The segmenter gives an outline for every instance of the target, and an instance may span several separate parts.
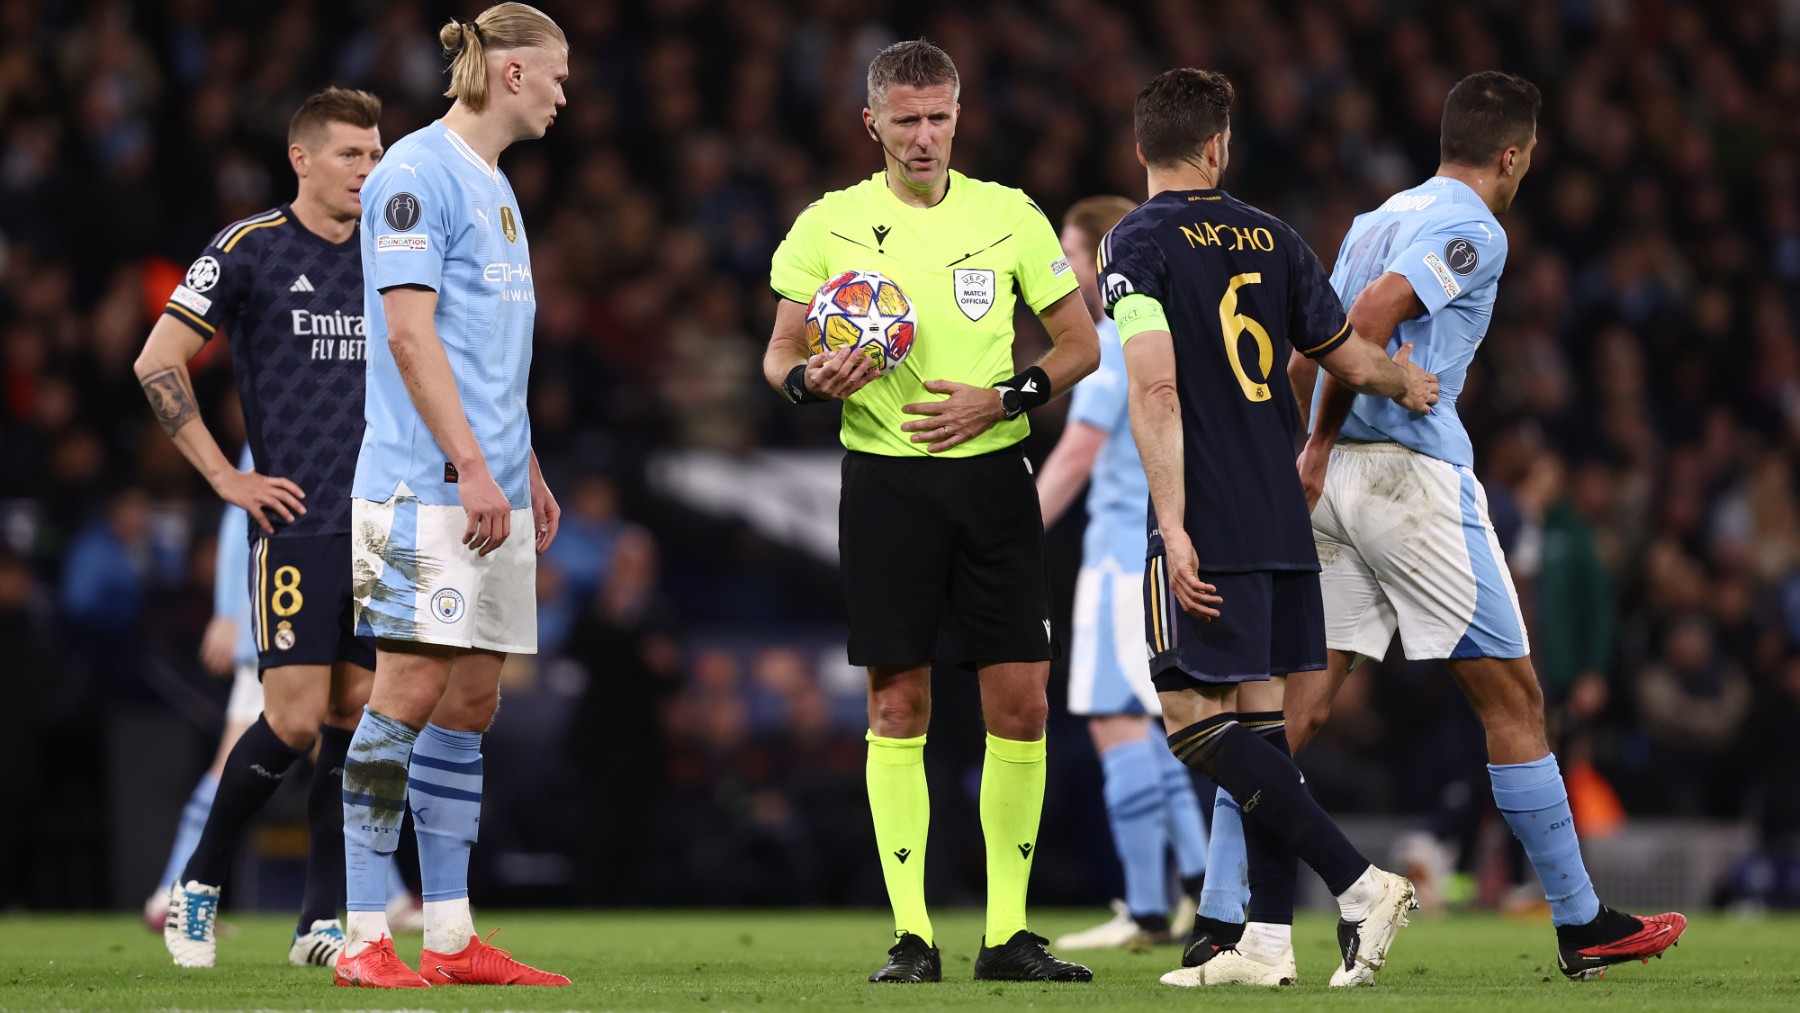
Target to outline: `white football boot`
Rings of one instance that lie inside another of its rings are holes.
[[[346,938],[341,922],[337,919],[313,921],[307,933],[296,934],[290,948],[289,963],[298,967],[309,966],[334,967],[338,956],[346,946]]]
[[[1115,915],[1111,920],[1091,928],[1059,937],[1052,946],[1055,950],[1082,950],[1124,948],[1140,936],[1141,930],[1124,901],[1115,898],[1109,904]]]
[[[168,911],[163,928],[165,946],[177,966],[189,968],[210,968],[216,965],[216,917],[221,891],[219,886],[210,886],[191,880],[171,888]]]
[[[1382,880],[1382,893],[1369,905],[1366,917],[1359,922],[1338,921],[1338,933],[1342,962],[1329,979],[1331,987],[1365,987],[1374,985],[1376,973],[1385,963],[1388,951],[1399,930],[1409,924],[1407,913],[1416,907],[1414,886],[1407,878],[1375,868],[1374,874]]]
[[[1286,986],[1298,983],[1294,952],[1290,944],[1278,957],[1239,949],[1223,950],[1206,963],[1195,969],[1203,971],[1203,984],[1208,986],[1244,985],[1251,986]]]

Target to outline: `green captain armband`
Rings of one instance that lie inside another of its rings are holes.
[[[1113,317],[1116,323],[1122,345],[1138,334],[1152,330],[1170,331],[1170,326],[1162,305],[1152,296],[1134,292],[1126,295],[1113,305]]]

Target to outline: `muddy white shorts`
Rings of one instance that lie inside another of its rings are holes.
[[[1320,562],[1327,644],[1330,648],[1380,659],[1398,628],[1408,659],[1527,656],[1529,647],[1515,589],[1488,514],[1485,492],[1471,471],[1391,443],[1339,442],[1331,453],[1323,495],[1311,518]]]
[[[485,649],[512,654],[537,653],[536,561],[531,510],[513,509],[510,534],[503,546],[483,556],[461,543],[468,522],[462,506],[421,504],[403,484],[393,498],[381,503],[352,499],[352,553],[355,620],[357,635],[456,647]]]

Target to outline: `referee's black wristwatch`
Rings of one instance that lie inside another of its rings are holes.
[[[1021,394],[1017,389],[1004,385],[999,385],[994,388],[1000,395],[1003,419],[1009,421],[1015,419],[1025,411]]]

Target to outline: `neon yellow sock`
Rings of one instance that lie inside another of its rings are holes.
[[[1027,928],[1026,905],[1030,873],[1035,855],[1046,780],[1046,740],[1027,741],[1008,740],[988,734],[980,796],[980,815],[986,844],[988,891],[985,945],[1000,946],[1020,930]]]
[[[925,855],[930,815],[930,802],[923,755],[926,737],[886,738],[869,731],[865,738],[869,745],[866,775],[869,799],[886,888],[894,914],[896,935],[910,933],[923,938],[928,946],[935,942],[925,900]]]

